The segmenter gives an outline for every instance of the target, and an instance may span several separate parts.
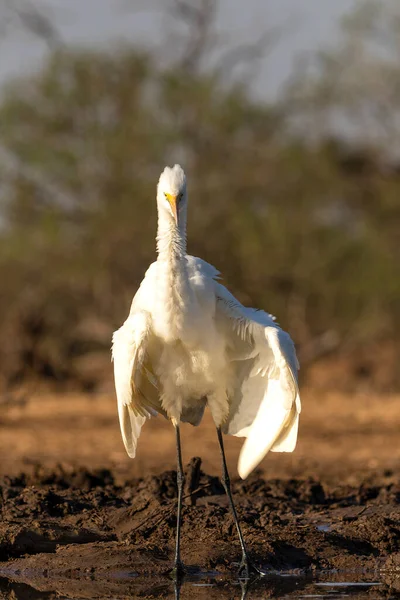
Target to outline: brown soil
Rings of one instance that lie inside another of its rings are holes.
[[[174,436],[171,426],[163,419],[153,419],[142,431],[137,461],[126,459],[120,440],[113,396],[105,395],[97,398],[84,396],[34,397],[26,404],[4,406],[0,419],[0,478],[0,576],[7,578],[0,586],[0,597],[51,597],[55,594],[71,597],[121,597],[165,595],[171,592],[167,574],[172,565],[175,530],[176,488],[174,466]],[[261,595],[274,597],[299,592],[310,593],[316,574],[334,569],[342,572],[377,573],[382,584],[373,597],[395,597],[400,575],[400,498],[399,397],[326,395],[321,397],[305,391],[303,398],[304,411],[298,447],[293,455],[270,454],[262,464],[262,469],[243,482],[235,478],[235,464],[241,440],[227,438],[226,443],[238,511],[253,559],[272,573],[264,582]],[[197,458],[188,461],[182,536],[182,554],[192,576],[213,574],[218,590],[203,592],[208,597],[232,597],[224,585],[234,574],[241,557],[234,524],[218,477],[219,459],[213,426],[208,417],[198,429],[184,428],[183,446],[186,457],[202,454],[203,466]],[[285,571],[303,576],[296,582],[276,583],[273,573]]]

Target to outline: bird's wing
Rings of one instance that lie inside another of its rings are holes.
[[[227,341],[227,352],[231,359],[230,413],[223,431],[233,435],[247,437],[240,454],[238,469],[240,475],[243,479],[256,467],[269,450],[285,452],[293,451],[297,440],[298,417],[301,409],[298,387],[297,372],[299,367],[293,343],[289,335],[276,324],[273,317],[264,312],[243,307],[224,286],[216,281],[216,321]]]
[[[137,442],[143,423],[153,414],[160,410],[158,398],[158,383],[148,356],[148,345],[151,334],[151,316],[144,311],[131,311],[130,315],[121,328],[116,331],[113,336],[112,356],[114,363],[114,373],[120,425],[123,441],[127,452],[130,457],[135,457]]]
[[[220,279],[220,273],[214,266],[199,258],[190,255],[186,255],[186,260],[190,277],[198,275],[212,279],[216,280]]]
[[[139,311],[152,312],[153,301],[155,296],[154,291],[157,285],[157,279],[158,265],[156,260],[149,266],[141,283],[132,301],[130,312],[130,316]]]

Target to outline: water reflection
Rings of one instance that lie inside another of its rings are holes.
[[[379,581],[371,574],[370,578],[364,574],[359,579],[349,576],[347,581],[341,573],[320,573],[316,575],[276,574],[251,582],[233,581],[219,575],[193,578],[186,580],[178,587],[168,579],[144,577],[137,578],[125,577],[119,572],[113,576],[99,580],[68,579],[56,580],[50,577],[39,579],[33,577],[31,582],[16,582],[9,579],[0,579],[0,598],[7,600],[50,600],[91,598],[110,599],[143,597],[199,600],[236,599],[256,600],[270,598],[307,598],[330,599],[347,598],[364,600],[375,597],[391,598],[391,586],[383,581]],[[376,596],[372,593],[373,588],[377,588]]]

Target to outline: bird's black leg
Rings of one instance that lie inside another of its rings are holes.
[[[175,563],[173,573],[175,579],[180,579],[184,573],[184,569],[180,554],[180,540],[181,522],[182,500],[184,481],[184,475],[182,462],[181,445],[179,424],[174,421],[174,425],[176,434],[177,467],[177,481],[178,495],[177,518],[176,540],[175,555]]]
[[[252,564],[249,558],[246,546],[243,537],[238,519],[237,514],[232,495],[230,479],[227,467],[221,428],[217,428],[218,439],[220,447],[222,462],[222,476],[221,480],[228,498],[230,506],[234,519],[237,530],[242,551],[242,558],[239,570],[239,575],[247,579],[252,575],[264,575],[264,573]]]

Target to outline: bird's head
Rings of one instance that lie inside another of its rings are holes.
[[[172,218],[177,226],[181,223],[181,219],[185,214],[187,201],[186,180],[185,173],[180,165],[176,164],[172,167],[166,167],[160,176],[157,191],[157,199],[159,210],[167,214],[169,218]]]

